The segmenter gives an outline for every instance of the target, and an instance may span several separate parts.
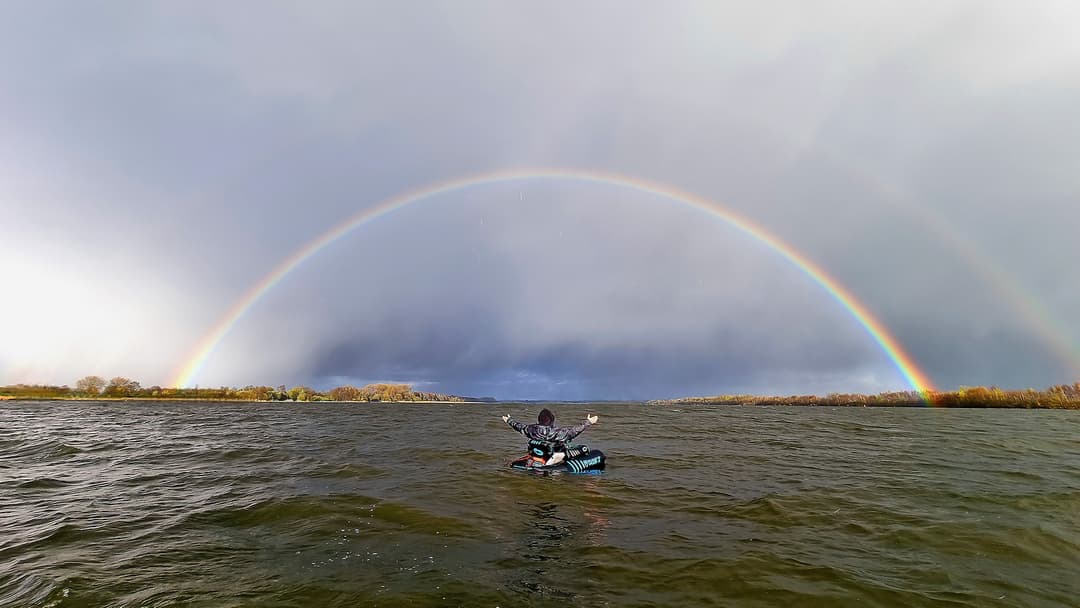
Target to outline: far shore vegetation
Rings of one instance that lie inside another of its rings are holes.
[[[1045,389],[1005,390],[994,387],[963,387],[955,391],[933,391],[926,394],[914,391],[887,392],[876,394],[853,394],[835,393],[822,397],[811,395],[773,396],[741,395],[728,395],[657,400],[648,403],[658,405],[700,404],[717,405],[747,405],[886,407],[911,407],[928,406],[954,408],[1011,408],[1034,409],[1080,409],[1080,382],[1069,385],[1057,385]]]
[[[357,387],[349,385],[336,387],[327,391],[318,391],[308,386],[246,386],[242,388],[221,387],[171,388],[157,386],[143,387],[139,382],[123,377],[115,377],[107,381],[99,376],[87,376],[78,380],[74,388],[69,386],[35,385],[20,384],[0,387],[0,398],[15,399],[131,399],[156,400],[248,401],[283,401],[306,402],[331,401],[366,402],[463,402],[492,400],[418,391],[407,384],[378,383]]]
[[[308,386],[270,386],[171,388],[157,386],[143,387],[139,382],[123,377],[115,377],[108,381],[98,376],[87,376],[77,381],[75,387],[19,384],[0,387],[0,399],[39,399],[43,400],[90,399],[175,400],[272,402],[277,401],[310,402],[326,401],[343,402],[495,402],[490,398],[478,398],[417,391],[407,384],[378,383],[358,387],[347,385],[320,392]],[[752,406],[759,405],[804,406],[899,407],[916,407],[930,405],[938,407],[971,408],[1080,409],[1080,382],[1074,384],[1053,386],[1046,389],[1005,390],[994,387],[964,387],[955,391],[934,391],[925,395],[914,391],[889,392],[876,394],[853,394],[835,393],[824,396],[806,395],[779,396],[731,395],[692,397],[646,402],[655,405],[671,405],[692,404]]]

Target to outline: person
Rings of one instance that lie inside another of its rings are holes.
[[[567,444],[591,425],[596,424],[599,416],[589,414],[583,423],[570,427],[555,427],[555,415],[545,407],[538,415],[538,423],[527,425],[515,420],[508,414],[502,416],[503,421],[530,440],[530,447],[536,456],[544,456],[544,466],[554,465],[562,462],[566,457]]]

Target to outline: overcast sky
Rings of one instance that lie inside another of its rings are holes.
[[[73,383],[84,374],[125,375],[148,385],[169,383],[205,335],[240,297],[293,251],[353,214],[400,192],[465,175],[536,166],[617,172],[680,187],[753,220],[823,267],[877,316],[938,386],[1036,387],[1080,380],[1080,163],[1080,6],[1073,2],[856,2],[549,3],[462,2],[7,3],[0,9],[0,382]],[[615,399],[743,392],[814,393],[903,389],[905,380],[857,321],[826,291],[768,247],[708,214],[630,189],[562,180],[529,180],[464,189],[428,199],[364,225],[304,263],[255,304],[223,339],[194,380],[203,385],[409,382],[425,390],[500,398]]]

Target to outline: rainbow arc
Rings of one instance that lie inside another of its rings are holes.
[[[912,389],[921,393],[928,402],[933,385],[930,379],[877,317],[845,287],[809,258],[762,227],[713,201],[668,185],[616,173],[562,169],[518,169],[470,176],[437,183],[411,190],[384,200],[349,217],[299,248],[273,268],[237,300],[201,340],[174,376],[173,386],[180,387],[190,386],[219,343],[258,300],[301,264],[334,242],[368,222],[409,205],[459,190],[498,183],[541,179],[579,181],[625,188],[654,195],[662,199],[696,208],[724,222],[766,246],[796,267],[820,286],[858,322],[886,355]]]

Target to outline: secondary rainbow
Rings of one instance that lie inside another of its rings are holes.
[[[942,216],[918,201],[906,195],[900,186],[884,179],[862,167],[858,161],[833,154],[842,165],[852,171],[881,195],[880,200],[918,221],[933,234],[937,242],[947,246],[972,268],[983,281],[996,292],[1056,356],[1071,377],[1080,377],[1080,344],[1072,343],[1059,320],[1037,299],[1023,288],[1020,282],[998,264],[968,236],[943,220]],[[824,151],[819,148],[816,152],[820,154]]]
[[[767,246],[786,259],[821,286],[855,318],[890,359],[908,384],[926,398],[934,388],[929,378],[880,321],[844,287],[814,262],[763,228],[710,200],[668,185],[620,174],[605,172],[546,168],[542,169],[518,169],[474,175],[436,183],[402,193],[356,213],[293,252],[243,294],[202,339],[178,371],[172,385],[178,387],[189,386],[218,344],[229,331],[258,300],[298,266],[321,250],[365,223],[416,202],[462,189],[504,182],[544,179],[578,181],[617,186],[650,194],[702,210],[718,218]]]

